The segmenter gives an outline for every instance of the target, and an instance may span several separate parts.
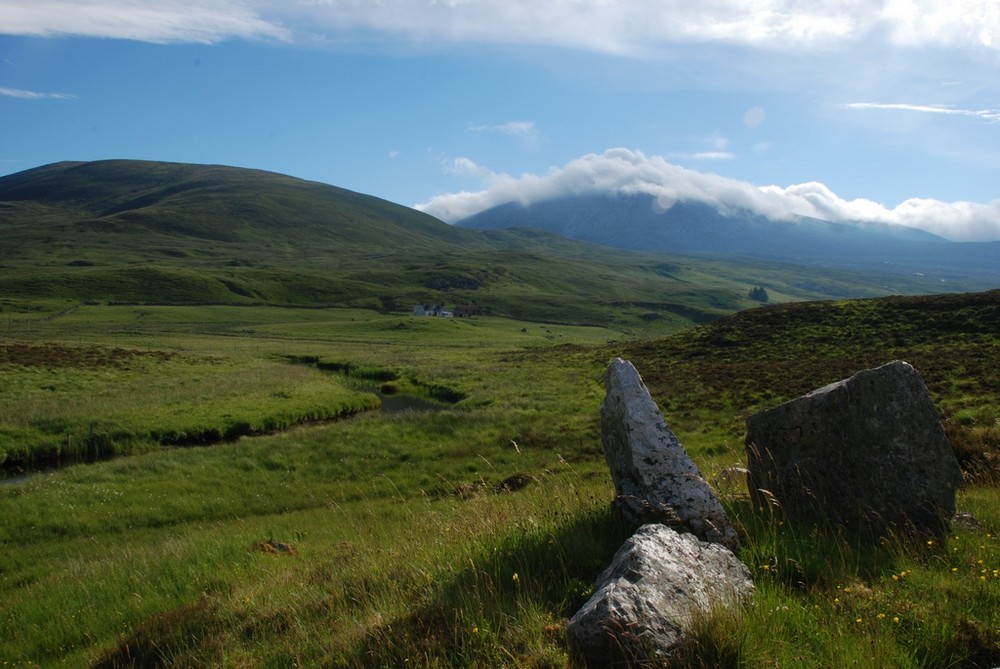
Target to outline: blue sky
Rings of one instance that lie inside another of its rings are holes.
[[[55,0],[0,0],[0,175],[56,161],[125,158],[223,164],[277,171],[382,197],[453,221],[493,204],[599,190],[654,193],[665,206],[678,199],[696,199],[783,216],[805,214],[832,220],[872,219],[921,227],[955,240],[1000,240],[1000,6],[993,0],[841,0],[823,3],[801,0],[547,0]]]

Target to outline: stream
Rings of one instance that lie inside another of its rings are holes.
[[[385,394],[376,388],[367,389],[380,397],[381,405],[379,411],[383,413],[392,414],[407,412],[434,412],[444,410],[450,405],[420,396],[405,394]],[[21,472],[5,475],[0,469],[0,486],[14,486],[25,482],[50,469],[44,469],[33,471]]]
[[[381,406],[380,410],[385,413],[398,413],[406,411],[424,412],[433,411],[439,411],[445,409],[448,405],[419,396],[404,394],[397,394],[387,395],[380,392],[376,392],[381,401]]]
[[[25,482],[42,472],[26,472],[28,473],[0,476],[0,486],[16,485]]]

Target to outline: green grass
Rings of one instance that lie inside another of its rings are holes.
[[[416,303],[478,304],[495,316],[538,323],[610,328],[628,338],[675,332],[757,304],[747,297],[751,286],[764,286],[774,302],[809,299],[982,289],[981,282],[942,284],[923,277],[824,269],[736,258],[687,258],[629,252],[577,242],[533,230],[477,231],[456,228],[411,209],[334,187],[255,170],[143,161],[102,161],[50,165],[0,179],[0,233],[6,241],[0,252],[0,322],[6,315],[8,335],[31,325],[21,314],[43,303],[58,310],[80,304],[292,306],[374,310],[385,314],[408,315]]]
[[[0,402],[0,430],[4,436],[0,451],[0,467],[32,467],[126,455],[158,446],[210,444],[239,437],[282,430],[293,425],[340,418],[378,407],[378,399],[373,394],[351,391],[334,376],[310,368],[269,360],[234,360],[216,356],[181,354],[113,347],[10,343],[0,345],[0,383],[8,390]]]
[[[726,647],[727,639],[738,638],[741,664],[730,663],[725,666],[815,666],[830,663],[872,667],[992,667],[1000,657],[1000,616],[996,614],[1000,596],[1000,546],[993,525],[984,524],[974,529],[957,528],[943,540],[914,541],[904,538],[869,543],[847,536],[836,527],[794,527],[779,518],[736,507],[733,517],[750,540],[742,556],[754,573],[757,590],[756,600],[741,617],[723,616],[700,629],[694,651],[681,663],[685,666],[703,666],[704,655],[716,647]],[[966,490],[960,496],[959,504],[979,516],[998,501],[995,490],[989,490],[987,507],[979,507],[983,490]]]
[[[752,310],[672,337],[636,342],[609,328],[544,325],[493,318],[452,321],[381,314],[372,311],[217,307],[84,306],[46,320],[38,310],[17,313],[2,344],[46,354],[34,365],[2,363],[7,401],[30,406],[41,393],[64,393],[45,410],[82,430],[94,414],[150,434],[185,418],[222,425],[219,411],[256,418],[276,411],[273,393],[352,393],[389,371],[401,389],[447,388],[463,398],[441,412],[372,414],[199,448],[161,448],[92,464],[71,466],[0,486],[0,659],[10,666],[363,667],[573,666],[564,627],[628,532],[609,513],[612,485],[600,452],[598,419],[603,371],[610,356],[623,355],[635,363],[675,432],[722,497],[743,540],[742,556],[754,574],[758,593],[746,610],[702,619],[674,666],[809,667],[813,666],[988,667],[1000,663],[1000,494],[988,474],[997,454],[1000,387],[996,374],[998,294],[988,294],[793,305]],[[955,441],[979,473],[959,492],[958,507],[978,520],[929,545],[905,540],[864,543],[845,536],[835,527],[792,526],[772,510],[752,508],[740,483],[719,473],[742,460],[742,421],[746,414],[893,357],[909,359],[923,375]],[[127,388],[103,403],[80,396]],[[354,376],[320,370],[315,364],[354,369]]]

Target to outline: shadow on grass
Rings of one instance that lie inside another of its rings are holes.
[[[854,579],[871,580],[893,570],[902,552],[909,546],[916,546],[920,539],[902,534],[879,536],[871,533],[855,532],[833,522],[809,521],[789,518],[777,507],[756,508],[749,498],[745,497],[727,502],[727,511],[742,540],[741,558],[750,568],[756,579],[768,579],[795,590],[805,590],[830,587]]]
[[[212,639],[212,632],[217,624],[218,610],[205,597],[197,602],[157,614],[140,623],[129,636],[122,640],[117,647],[107,653],[92,665],[90,669],[124,669],[171,666],[195,666],[183,660],[192,656],[210,655],[204,645]]]
[[[565,666],[567,659],[566,622],[592,594],[594,581],[634,528],[616,519],[609,509],[568,518],[551,532],[518,528],[484,546],[482,550],[435,588],[405,615],[371,630],[355,649],[354,656],[357,666],[402,666],[406,663],[439,666]]]
[[[331,573],[317,577],[326,592],[310,605],[315,609],[293,624],[311,629],[333,629],[354,616],[371,621],[345,637],[312,640],[316,647],[300,650],[306,655],[331,653],[338,658],[333,666],[356,667],[387,666],[467,667],[472,666],[566,667],[568,658],[565,622],[592,594],[594,579],[633,530],[616,520],[609,509],[561,515],[541,528],[526,520],[478,543],[469,554],[461,550],[435,566],[433,572],[403,564],[378,576],[367,572],[344,581],[331,582]],[[154,615],[142,622],[94,664],[93,669],[172,666],[207,666],[222,662],[227,650],[219,644],[249,644],[261,653],[263,648],[281,648],[283,631],[261,612],[235,612],[210,597],[198,602]],[[393,601],[390,612],[384,599],[391,592]],[[347,602],[343,593],[354,593]]]

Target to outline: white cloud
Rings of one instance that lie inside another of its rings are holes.
[[[670,153],[668,157],[672,159],[684,161],[708,161],[731,160],[736,158],[736,154],[727,150],[730,142],[728,138],[718,133],[715,133],[706,137],[696,139],[696,143],[702,144],[708,147],[707,149],[685,152],[676,152]]]
[[[55,99],[64,100],[75,99],[76,96],[60,93],[49,93],[10,88],[0,87],[0,96],[10,97],[29,100]]]
[[[517,120],[497,124],[468,124],[467,128],[470,132],[495,133],[518,139],[529,148],[536,148],[544,137],[533,121]]]
[[[1000,109],[969,109],[957,108],[949,105],[935,104],[880,103],[864,102],[843,103],[842,107],[854,110],[867,110],[898,111],[945,115],[965,116],[978,118],[992,122],[1000,121]]]
[[[289,39],[295,26],[303,35],[332,37],[358,30],[388,33],[415,42],[475,42],[555,45],[609,53],[646,53],[670,44],[695,42],[737,44],[773,49],[852,42],[882,38],[894,45],[1000,48],[1000,8],[994,0],[840,0],[834,3],[797,0],[630,0],[626,3],[603,0],[477,0],[161,0],[155,3],[141,0],[0,0],[0,33],[30,35],[67,34],[161,42],[214,42],[229,38]]]
[[[292,34],[273,18],[263,18],[279,7],[277,2],[248,2],[244,0],[159,0],[155,2],[138,0],[0,0],[0,33],[37,36],[72,35],[90,37],[125,39],[158,43],[186,42],[191,43],[212,43],[231,38],[265,38],[289,40]]]
[[[532,137],[537,136],[538,131],[534,123],[530,121],[511,121],[501,124],[469,124],[468,130],[476,132],[494,132],[510,136],[521,137]]]
[[[501,177],[489,169],[478,165],[473,161],[464,157],[459,157],[444,165],[444,171],[449,174],[462,177],[471,177],[479,180],[485,183],[490,183]]]
[[[677,158],[701,161],[716,160],[730,160],[736,157],[735,153],[724,151],[701,151],[690,153],[679,153],[671,154],[671,156]]]
[[[715,152],[720,152],[726,149],[729,145],[729,139],[717,133],[716,133],[707,138],[707,142]]]
[[[600,154],[587,154],[543,175],[527,174],[517,177],[491,171],[465,158],[454,160],[453,169],[482,180],[484,187],[481,191],[439,195],[415,207],[451,223],[493,206],[513,201],[524,204],[553,198],[592,193],[650,194],[657,198],[658,207],[665,209],[681,200],[711,203],[726,211],[749,210],[778,219],[808,216],[834,222],[875,221],[920,228],[955,241],[1000,240],[1000,199],[988,204],[964,202],[947,203],[928,199],[909,199],[893,208],[867,199],[843,200],[822,183],[812,182],[782,187],[772,185],[761,187],[717,175],[695,171],[672,164],[657,156],[648,157],[638,151],[615,147]]]
[[[880,19],[892,28],[892,38],[897,42],[907,44],[943,43],[960,44],[976,44],[994,48],[1000,46],[1000,6],[993,0],[888,0],[881,11]]]

